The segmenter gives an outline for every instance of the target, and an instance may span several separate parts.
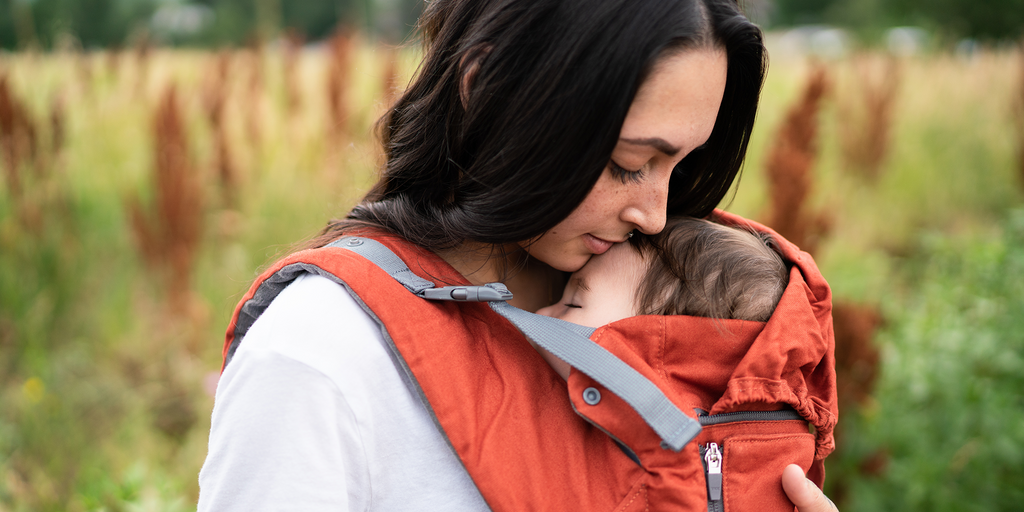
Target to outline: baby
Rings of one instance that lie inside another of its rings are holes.
[[[591,327],[597,327],[635,315],[683,315],[759,321],[767,321],[778,303],[788,282],[788,270],[769,235],[690,217],[669,218],[664,230],[656,236],[641,238],[632,243],[617,244],[603,254],[592,257],[586,265],[570,277],[560,301],[536,313]],[[563,378],[568,378],[570,366],[542,349],[542,354]]]

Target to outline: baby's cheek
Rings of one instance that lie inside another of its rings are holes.
[[[536,314],[556,318],[560,318],[564,312],[565,307],[558,304],[554,304],[549,306],[542,308],[536,311]]]

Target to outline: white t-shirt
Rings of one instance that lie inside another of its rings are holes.
[[[402,380],[389,355],[376,322],[366,314],[343,287],[321,276],[304,275],[285,288],[253,325],[219,381],[213,413],[208,455],[199,476],[200,488],[198,511],[260,511],[283,510],[322,511],[488,511],[486,503],[422,404]]]

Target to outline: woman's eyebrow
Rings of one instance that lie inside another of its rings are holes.
[[[651,146],[663,153],[669,156],[674,156],[682,149],[672,145],[663,139],[656,137],[652,138],[641,138],[637,139],[625,138],[619,138],[620,141],[636,145],[644,145]]]

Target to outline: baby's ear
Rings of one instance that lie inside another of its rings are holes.
[[[461,58],[459,68],[461,79],[460,78],[459,94],[462,105],[464,109],[468,108],[470,97],[470,93],[474,84],[477,75],[483,63],[493,47],[490,43],[482,43],[473,47]]]

